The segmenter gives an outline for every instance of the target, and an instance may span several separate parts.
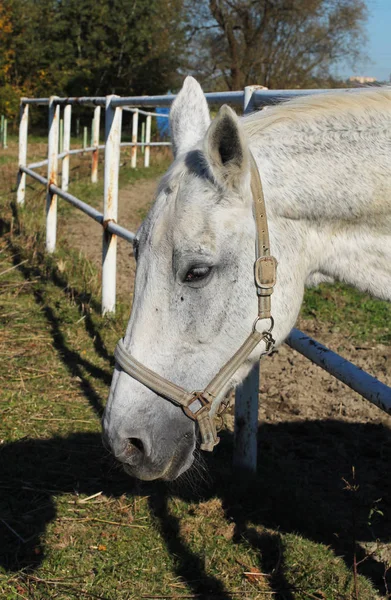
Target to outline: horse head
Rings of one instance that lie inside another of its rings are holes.
[[[132,312],[123,342],[123,350],[148,369],[184,390],[203,390],[225,363],[233,356],[252,330],[254,318],[258,313],[258,301],[254,283],[254,256],[257,234],[253,213],[253,195],[251,191],[251,156],[247,139],[240,120],[230,107],[223,106],[211,123],[207,102],[200,86],[193,78],[189,77],[172,105],[170,123],[175,161],[160,182],[154,204],[136,236],[134,248],[137,265]],[[104,439],[129,474],[145,479],[174,479],[190,467],[193,461],[197,431],[195,421],[179,406],[163,397],[156,388],[144,384],[116,365],[103,422]],[[246,356],[241,366],[224,384],[222,392],[226,393],[246,376],[253,363],[265,349],[263,341]]]

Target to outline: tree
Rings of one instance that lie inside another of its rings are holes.
[[[172,83],[172,75],[176,73],[184,39],[181,26],[182,10],[182,0],[108,0],[98,3],[94,0],[62,0],[59,10],[52,40],[56,70],[66,67],[69,71],[65,91],[71,95],[104,95],[112,93],[130,95],[137,94],[165,92]]]
[[[42,96],[47,97],[53,94],[67,96],[120,94],[125,95],[164,93],[170,88],[176,86],[177,71],[185,42],[183,20],[182,0],[82,0],[0,0],[0,83],[4,93],[0,95],[0,110],[4,111],[6,98],[12,95],[15,100],[8,116],[15,116],[18,110],[18,99],[21,95]]]
[[[188,31],[195,59],[190,63],[195,75],[206,81],[218,81],[214,85],[234,89],[241,89],[246,85],[257,83],[271,88],[312,87],[314,78],[320,79],[330,77],[330,68],[341,60],[355,60],[359,55],[365,42],[363,27],[368,13],[364,0],[203,0],[196,12],[192,4],[188,5],[189,22]]]

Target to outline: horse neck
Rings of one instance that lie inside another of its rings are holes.
[[[308,123],[280,126],[273,132],[273,127],[252,138],[251,147],[259,168],[264,188],[268,217],[274,226],[276,242],[283,261],[291,264],[307,284],[312,281],[341,280],[381,298],[391,300],[391,176],[391,165],[389,154],[390,137],[384,126],[377,127],[377,118],[362,119],[360,133],[348,123],[343,127],[326,129],[327,118],[320,124]],[[391,126],[391,111],[384,119]]]
[[[391,300],[390,280],[391,276],[391,164],[389,157],[391,122],[391,95],[384,111],[375,111],[366,106],[360,111],[320,114],[319,118],[279,121],[276,125],[252,132],[250,144],[262,178],[269,220],[273,223],[277,245],[284,262],[296,262],[295,267],[307,283],[311,280],[342,280],[374,295]]]
[[[323,106],[320,99],[302,101],[303,105],[295,101],[271,109],[269,117],[267,111],[244,119],[244,127],[248,134],[250,146],[254,153],[262,176],[268,209],[278,215],[293,219],[350,221],[370,217],[381,212],[391,214],[391,162],[389,158],[391,139],[391,90],[384,92],[351,96],[351,106],[341,94],[323,100]],[[298,112],[292,109],[297,105]]]

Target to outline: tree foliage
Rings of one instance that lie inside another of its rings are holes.
[[[183,75],[192,72],[210,89],[239,89],[248,84],[258,83],[274,88],[330,85],[331,67],[341,59],[355,59],[362,49],[365,39],[362,31],[366,16],[365,0],[200,0],[196,3],[192,0],[61,0],[0,0],[0,111],[10,116],[17,115],[20,95],[47,96],[55,94],[67,96],[120,94],[124,95],[155,94],[178,88]]]
[[[0,85],[3,89],[3,96],[13,90],[18,97],[23,94],[46,97],[53,94],[67,96],[120,94],[129,95],[166,92],[169,87],[175,86],[185,40],[183,22],[182,0],[104,0],[100,2],[93,0],[1,0],[0,8]],[[7,112],[14,112],[14,107]]]
[[[365,2],[361,0],[203,0],[195,11],[193,3],[189,3],[189,33],[195,56],[202,52],[204,60],[192,62],[193,72],[205,81],[217,81],[217,85],[231,89],[240,89],[247,85],[255,83],[272,88],[284,88],[312,86],[315,79],[330,77],[330,67],[342,59],[346,61],[357,59],[365,42],[363,27],[367,14]]]

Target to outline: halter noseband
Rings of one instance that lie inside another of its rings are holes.
[[[263,191],[260,176],[253,156],[250,151],[251,173],[251,188],[253,199],[254,217],[257,231],[256,252],[256,259],[254,265],[254,277],[258,298],[258,314],[254,322],[252,330],[246,340],[231,358],[224,365],[203,391],[190,392],[162,377],[139,362],[127,351],[123,338],[117,344],[114,355],[117,362],[124,371],[132,377],[160,396],[182,407],[187,416],[198,423],[202,442],[200,446],[202,450],[212,451],[219,441],[217,435],[215,417],[223,401],[226,390],[226,385],[235,373],[262,340],[266,342],[266,354],[271,351],[275,342],[272,336],[272,331],[274,323],[271,313],[271,297],[276,280],[276,260],[270,253],[269,235]],[[260,333],[256,328],[259,320],[270,319],[270,328]]]

